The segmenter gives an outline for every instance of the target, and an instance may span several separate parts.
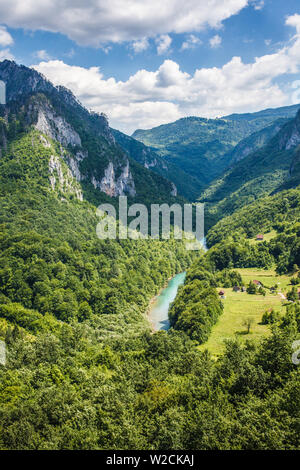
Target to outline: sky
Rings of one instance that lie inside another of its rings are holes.
[[[236,112],[252,112],[271,107],[277,107],[300,103],[300,0],[68,0],[0,0],[0,60],[10,59],[38,70],[56,85],[63,85],[70,89],[88,109],[107,114],[111,126],[130,135],[136,128],[147,129],[188,116],[219,117]]]

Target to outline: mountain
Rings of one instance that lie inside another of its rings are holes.
[[[150,202],[151,198],[166,202],[174,197],[174,185],[163,177],[145,168],[127,155],[125,151],[117,144],[109,127],[108,120],[104,114],[93,113],[84,108],[71,92],[63,87],[55,87],[39,73],[34,70],[7,60],[0,63],[0,79],[6,83],[7,99],[7,106],[1,106],[1,116],[4,121],[9,124],[9,135],[6,135],[6,127],[2,125],[2,145],[5,150],[7,138],[15,137],[33,129],[40,133],[45,147],[50,146],[49,139],[56,141],[60,147],[60,152],[52,166],[56,166],[54,171],[59,172],[63,161],[67,165],[72,176],[81,187],[81,196],[95,202],[102,200],[104,194],[110,197],[125,195],[131,198],[138,198],[140,202]]]
[[[178,167],[197,181],[197,190],[199,194],[216,178],[222,174],[230,165],[232,161],[244,157],[237,149],[238,155],[232,154],[235,148],[241,141],[271,125],[276,121],[278,125],[295,116],[300,105],[293,106],[276,109],[270,109],[251,114],[236,114],[217,119],[207,119],[196,117],[183,118],[173,123],[167,124],[148,130],[136,130],[131,136],[150,147],[168,162],[175,163]],[[187,189],[189,185],[189,180],[184,181]],[[269,135],[273,132],[269,130],[264,133]],[[249,142],[255,141],[255,137]],[[246,148],[248,143],[244,142]]]
[[[275,122],[268,126],[252,134],[248,137],[241,140],[233,150],[233,151],[226,155],[224,157],[228,166],[233,166],[239,161],[247,157],[251,153],[267,144],[268,141],[277,134],[283,125],[287,123],[289,119],[287,118],[278,118]]]
[[[290,120],[262,147],[256,150],[238,162],[218,179],[212,183],[208,189],[202,195],[200,200],[207,204],[207,223],[209,227],[225,216],[265,195],[267,195],[286,188],[292,188],[297,187],[300,183],[299,160],[300,130],[300,110],[294,119]],[[271,126],[271,135],[274,131]]]
[[[112,129],[112,133],[116,141],[126,152],[129,156],[146,168],[150,169],[154,172],[159,174],[173,183],[173,195],[180,194],[190,201],[194,201],[198,197],[199,193],[198,182],[196,178],[186,173],[178,166],[162,157],[152,148],[145,145],[141,142],[117,130]],[[190,182],[187,187],[186,181]]]

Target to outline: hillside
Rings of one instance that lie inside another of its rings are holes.
[[[219,176],[235,161],[243,158],[251,151],[261,146],[269,137],[273,136],[279,126],[284,124],[286,119],[293,118],[299,109],[299,105],[263,111],[257,113],[226,116],[219,119],[205,119],[197,117],[184,118],[172,123],[164,125],[148,130],[136,130],[132,136],[154,150],[168,162],[174,163],[182,170],[197,180],[198,196],[211,181]],[[251,138],[243,143],[241,149],[235,147],[243,140],[267,127],[272,124],[275,126],[258,136]]]
[[[179,194],[183,196],[188,200],[193,201],[198,197],[199,194],[198,179],[186,173],[171,161],[168,161],[151,148],[145,145],[141,142],[119,131],[112,129],[113,135],[116,141],[128,155],[146,168],[148,168],[162,176],[170,181],[174,184],[173,191],[174,195]]]
[[[218,222],[207,234],[207,243],[211,247],[201,259],[196,260],[187,272],[186,283],[175,300],[170,312],[170,319],[175,329],[182,330],[200,343],[202,351],[208,349],[216,358],[227,348],[223,340],[236,339],[241,345],[251,338],[252,342],[258,342],[270,333],[267,325],[280,323],[288,309],[299,311],[298,301],[300,253],[299,223],[300,219],[300,187],[262,198]],[[263,242],[256,241],[256,233],[264,234]],[[247,330],[247,319],[251,321]]]
[[[202,195],[200,200],[207,203],[207,228],[225,216],[265,195],[278,191],[286,187],[295,187],[300,183],[297,163],[298,153],[298,148],[300,141],[300,112],[294,119],[287,122],[280,130],[266,145],[250,154],[245,158],[239,161],[220,178],[213,182],[209,188]]]

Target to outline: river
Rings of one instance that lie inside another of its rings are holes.
[[[164,330],[168,330],[170,326],[168,315],[169,309],[171,304],[175,299],[179,286],[183,285],[186,277],[186,271],[173,277],[168,283],[167,287],[161,291],[161,292],[155,300],[150,309],[149,314],[149,319],[154,331]],[[201,241],[204,251],[208,250],[206,243],[206,237]]]
[[[170,305],[174,300],[176,296],[179,286],[183,285],[185,280],[186,274],[185,272],[175,275],[169,282],[167,286],[159,295],[151,307],[149,314],[149,318],[154,330],[156,331],[163,330],[169,330],[170,326],[168,315]]]

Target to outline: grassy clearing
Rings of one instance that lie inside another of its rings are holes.
[[[263,243],[263,241],[269,242],[269,241],[277,236],[277,232],[274,230],[271,231],[267,233],[264,233],[264,240],[262,241],[256,240],[256,237],[248,239],[246,240],[250,242],[250,244],[256,244]]]
[[[271,308],[282,313],[285,312],[284,302],[279,294],[272,294],[267,290],[266,296],[258,295],[251,295],[241,292],[233,292],[232,288],[224,289],[226,298],[222,301],[224,305],[224,313],[219,319],[218,323],[213,327],[209,340],[198,348],[202,350],[208,349],[214,357],[218,357],[224,351],[224,340],[227,339],[239,338],[242,343],[249,339],[257,341],[268,335],[270,331],[268,327],[260,324],[264,312]],[[250,280],[256,279],[268,287],[278,284],[283,293],[290,289],[290,277],[286,276],[277,276],[274,270],[263,270],[254,268],[252,269],[238,269],[246,286]],[[254,321],[249,334],[247,334],[246,327],[242,324],[248,317]]]
[[[265,287],[271,287],[278,284],[280,290],[284,293],[291,289],[290,281],[292,276],[284,275],[280,276],[276,274],[275,270],[271,269],[267,270],[255,268],[248,268],[246,269],[236,269],[241,275],[243,279],[245,287],[252,280],[257,280],[261,282]]]

